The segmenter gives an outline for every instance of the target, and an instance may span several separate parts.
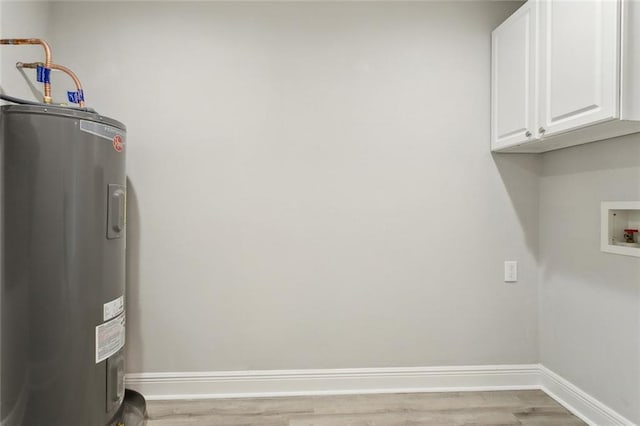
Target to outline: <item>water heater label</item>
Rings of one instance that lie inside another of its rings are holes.
[[[124,312],[124,296],[120,296],[120,297],[103,305],[103,321],[107,321],[115,317]]]
[[[117,317],[96,327],[96,363],[103,361],[118,352],[125,345],[125,313],[123,312]]]
[[[117,128],[103,124],[85,120],[80,120],[80,124],[79,126],[80,130],[110,141],[114,145],[114,149],[119,152],[123,150],[126,144],[124,132]],[[119,148],[116,148],[116,141]]]

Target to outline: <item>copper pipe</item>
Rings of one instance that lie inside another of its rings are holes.
[[[80,94],[84,94],[83,90],[82,85],[79,79],[75,73],[67,67],[60,65],[55,64],[51,64],[50,67],[52,69],[61,71],[67,74],[73,80],[79,95]],[[43,63],[39,62],[28,63],[16,62],[16,67],[20,68],[24,68],[35,69],[39,66],[43,66]],[[84,100],[80,99],[79,102],[79,107],[84,108],[85,105]]]
[[[32,45],[39,44],[44,48],[45,54],[45,60],[44,67],[50,69],[52,64],[52,59],[51,50],[49,44],[45,41],[41,39],[35,38],[31,38],[29,39],[0,39],[0,44],[11,45],[26,45],[24,44]],[[44,94],[43,103],[52,103],[51,90],[51,86],[50,82],[44,81]]]

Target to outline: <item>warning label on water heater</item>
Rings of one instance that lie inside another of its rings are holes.
[[[124,311],[124,296],[120,296],[120,297],[103,305],[103,322],[115,317]]]
[[[125,345],[125,314],[124,312],[117,317],[96,327],[96,364],[108,358],[119,351]]]

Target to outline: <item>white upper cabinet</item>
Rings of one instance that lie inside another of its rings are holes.
[[[530,0],[492,33],[492,150],[508,152],[541,152],[604,139],[640,131],[640,100],[637,96],[639,84],[633,81],[632,75],[640,76],[640,0]],[[519,23],[526,15],[529,26],[527,40]],[[523,52],[518,56],[513,50],[519,50],[533,53],[525,61]],[[530,137],[523,137],[522,128],[532,133]],[[506,41],[507,33],[512,41]],[[511,46],[519,42],[519,48]]]
[[[492,120],[491,124],[492,140],[492,148],[508,147],[531,140],[536,130],[535,84],[536,15],[537,3],[531,2],[525,4],[492,33]]]
[[[620,4],[616,1],[586,0],[577,1],[557,0],[545,0],[540,2],[540,10],[542,18],[540,22],[540,54],[539,58],[540,76],[540,131],[551,135],[609,119],[618,118],[619,92],[619,71],[618,67],[620,23],[617,17]]]

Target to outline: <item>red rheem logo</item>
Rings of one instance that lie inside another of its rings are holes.
[[[123,138],[119,135],[117,135],[113,137],[113,141],[112,143],[113,147],[116,152],[122,152],[124,148],[124,145],[122,139]]]

